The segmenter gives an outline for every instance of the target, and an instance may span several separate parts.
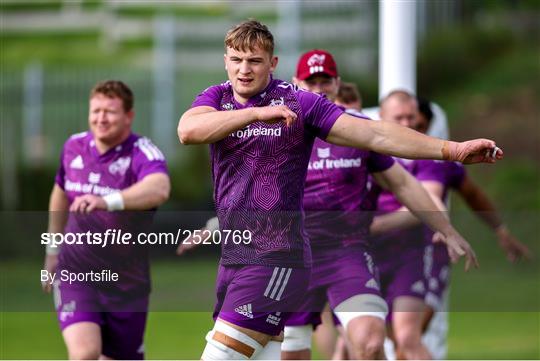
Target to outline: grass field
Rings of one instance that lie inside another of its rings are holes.
[[[483,268],[467,275],[458,266],[454,270],[451,303],[457,305],[450,315],[449,359],[536,359],[540,357],[540,320],[538,272],[537,262],[513,266],[507,265],[496,249],[486,242],[476,248],[484,259]],[[212,324],[210,312],[214,297],[212,292],[216,266],[214,260],[192,260],[185,258],[174,261],[160,261],[153,265],[153,278],[152,311],[149,315],[145,344],[148,359],[198,359],[204,344],[204,336]],[[2,310],[0,317],[0,359],[58,359],[66,357],[55,314],[47,310],[53,309],[50,297],[41,294],[38,284],[39,262],[10,262],[1,264]],[[474,298],[473,302],[464,302],[468,298]]]

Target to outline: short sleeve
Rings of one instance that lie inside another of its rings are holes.
[[[344,111],[324,97],[308,91],[300,91],[297,93],[303,111],[305,123],[307,127],[314,131],[315,135],[324,140],[325,140],[336,121],[344,112]]]
[[[434,181],[446,185],[447,178],[446,169],[446,165],[444,161],[426,160],[415,160],[415,166],[413,170],[413,174],[418,181]]]
[[[210,87],[206,89],[196,97],[191,106],[191,108],[202,106],[209,106],[217,110],[220,110],[220,104],[222,92],[221,86],[217,85]]]
[[[381,172],[386,170],[390,168],[395,162],[393,158],[389,156],[377,153],[377,152],[370,151],[367,161],[367,168],[370,173]]]
[[[134,145],[136,149],[133,156],[132,162],[132,169],[136,177],[137,182],[141,180],[149,174],[160,173],[168,174],[168,171],[165,158],[163,154],[158,147],[153,144],[150,139],[143,137],[137,140]]]

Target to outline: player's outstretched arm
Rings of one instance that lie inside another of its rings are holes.
[[[185,112],[180,119],[177,130],[179,139],[182,144],[207,144],[216,142],[226,137],[236,130],[243,129],[248,125],[257,121],[261,121],[269,123],[284,122],[289,125],[296,120],[297,115],[285,105],[280,106],[254,107],[239,110],[219,111],[209,106],[203,106],[195,107]]]
[[[460,194],[471,210],[475,211],[476,215],[495,232],[499,242],[499,246],[502,248],[510,262],[514,262],[520,259],[528,259],[532,258],[532,254],[528,247],[515,238],[504,224],[500,215],[494,204],[488,196],[470,177],[466,175],[458,190]]]
[[[326,140],[334,144],[372,150],[381,153],[409,159],[433,159],[458,161],[464,163],[493,163],[504,156],[501,149],[497,148],[494,141],[485,139],[479,139],[463,142],[453,142],[427,136],[408,128],[391,122],[377,121],[371,121],[354,117],[345,113],[338,118],[331,130]]]
[[[164,203],[169,197],[170,189],[170,181],[168,175],[164,173],[151,173],[138,182],[120,192],[116,192],[103,197],[90,194],[86,194],[75,198],[70,207],[70,212],[89,213],[95,210],[107,210],[111,211],[122,210],[130,210],[134,211],[143,210],[149,210],[157,207]]]
[[[468,243],[453,227],[450,223],[445,213],[439,209],[423,186],[410,174],[398,164],[395,164],[385,171],[381,172],[375,174],[375,178],[380,185],[392,191],[398,200],[433,230],[439,232],[444,235],[450,257],[454,263],[462,256],[466,257],[465,268],[467,271],[471,265],[478,267],[478,262],[474,252]]]
[[[63,233],[67,220],[67,212],[69,208],[69,201],[64,191],[56,184],[55,184],[51,193],[48,210],[49,208],[48,231],[50,233]],[[47,270],[50,273],[55,273],[58,263],[58,258],[59,248],[47,246],[43,269]],[[42,283],[42,289],[49,294],[53,286],[48,282]]]

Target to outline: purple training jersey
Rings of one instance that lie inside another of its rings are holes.
[[[311,256],[308,240],[303,231],[302,203],[305,179],[310,155],[315,137],[326,138],[334,123],[343,111],[323,97],[300,89],[284,81],[272,79],[269,84],[261,93],[251,98],[244,106],[235,100],[230,82],[208,88],[195,99],[191,107],[208,106],[220,111],[227,111],[255,107],[286,105],[298,115],[297,119],[289,128],[282,122],[272,124],[257,122],[232,133],[225,138],[210,145],[214,188],[214,199],[221,230],[249,230],[252,235],[252,242],[248,244],[222,243],[222,265],[240,265],[244,264],[275,266],[302,267],[309,265]]]
[[[91,132],[84,132],[70,137],[65,144],[61,156],[60,166],[55,177],[56,184],[64,190],[70,204],[79,196],[86,194],[102,196],[127,188],[152,173],[168,173],[164,155],[149,139],[132,133],[123,143],[101,154],[97,150]],[[144,247],[128,244],[110,244],[105,247],[84,243],[83,244],[63,245],[59,257],[59,270],[64,269],[74,272],[110,270],[118,272],[118,281],[102,285],[124,293],[148,293],[150,287],[147,251]],[[138,215],[146,212],[139,213],[95,211],[88,215],[70,213],[64,233],[76,233],[97,232],[104,234],[107,229],[124,231],[134,233],[134,224],[140,227],[142,218],[148,219],[148,215]]]
[[[304,196],[304,209],[306,213],[305,228],[311,243],[314,258],[318,256],[317,248],[323,250],[329,248],[346,247],[361,243],[366,243],[366,239],[372,219],[374,208],[374,202],[378,194],[372,187],[378,187],[370,180],[369,173],[384,171],[391,167],[395,163],[391,157],[373,152],[355,148],[335,145],[316,138],[309,163]],[[349,113],[360,118],[369,119],[359,113]]]

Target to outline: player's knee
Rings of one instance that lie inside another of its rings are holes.
[[[409,349],[417,347],[421,342],[421,331],[412,325],[405,324],[398,328],[394,328],[394,335],[398,348],[403,349]]]
[[[284,332],[284,340],[281,346],[281,350],[285,352],[293,352],[305,350],[310,350],[311,348],[312,337],[313,329],[312,325],[305,325],[301,326],[286,326]]]
[[[101,353],[100,348],[96,345],[87,345],[75,347],[68,349],[68,355],[70,360],[96,360],[100,357]]]
[[[217,320],[213,330],[206,335],[207,344],[201,357],[202,360],[238,360],[254,358],[260,353],[263,347],[259,342],[237,329],[225,323]]]
[[[383,353],[383,349],[385,336],[385,326],[384,321],[375,317],[366,316],[364,317],[358,317],[352,320],[348,325],[347,334],[355,353],[358,358],[367,359],[377,359]]]

